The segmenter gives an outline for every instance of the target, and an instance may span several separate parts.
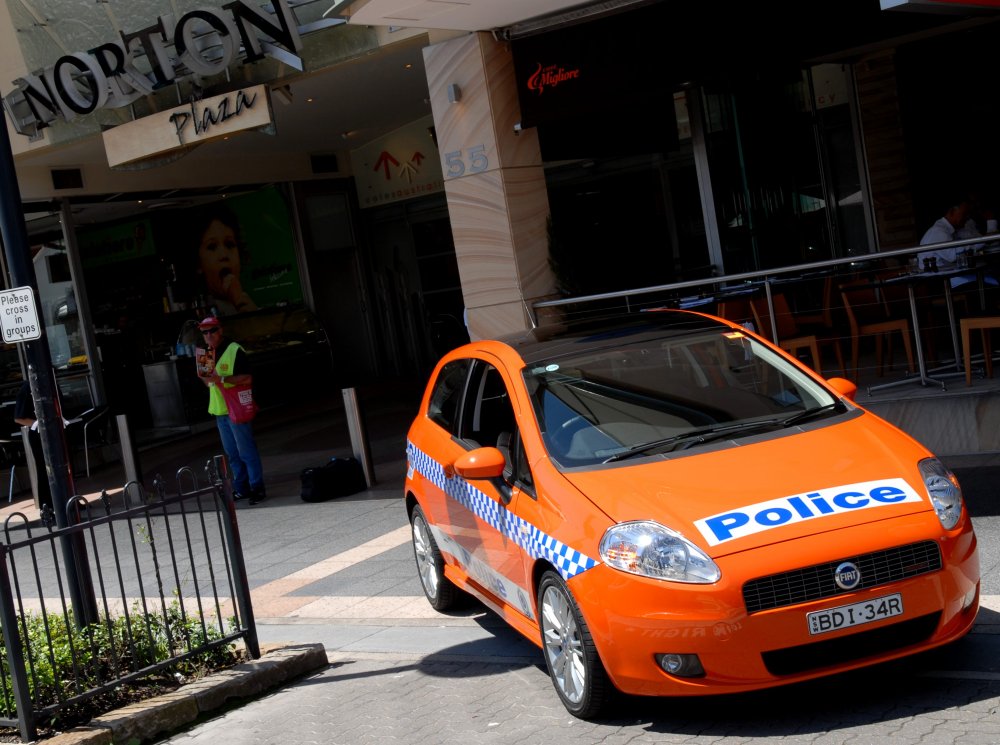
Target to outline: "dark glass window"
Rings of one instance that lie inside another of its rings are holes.
[[[457,426],[462,394],[465,382],[467,378],[471,360],[464,359],[454,361],[447,364],[442,368],[434,385],[430,400],[427,414],[430,419],[453,434],[457,434]]]
[[[468,402],[463,415],[462,437],[480,446],[496,447],[501,440],[501,436],[505,434],[504,440],[508,440],[515,428],[515,423],[512,405],[504,380],[496,368],[484,362],[477,362],[470,379]]]

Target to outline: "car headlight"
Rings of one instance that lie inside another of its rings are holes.
[[[655,579],[689,583],[713,583],[719,580],[721,573],[714,561],[700,549],[678,533],[655,522],[649,521],[637,521],[618,524],[607,530],[600,543],[600,554],[603,561],[609,566],[622,571]]]
[[[931,500],[942,526],[947,530],[952,529],[959,521],[962,510],[962,492],[956,476],[952,473],[936,458],[928,458],[919,462],[918,467]]]

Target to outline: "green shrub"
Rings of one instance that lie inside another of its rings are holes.
[[[180,603],[174,599],[164,615],[142,611],[135,603],[130,613],[119,616],[102,616],[98,622],[80,629],[76,629],[71,609],[65,613],[25,613],[21,636],[28,679],[29,694],[36,711],[63,702],[150,666],[193,651],[226,635],[218,622],[185,612]],[[194,655],[158,672],[158,677],[171,679],[197,677],[208,671],[236,663],[238,657],[234,643],[226,643]],[[5,638],[0,640],[5,691],[12,692],[12,679],[7,665]],[[15,716],[16,708],[12,694],[0,703],[8,716]],[[228,621],[230,632],[235,628],[235,618]]]

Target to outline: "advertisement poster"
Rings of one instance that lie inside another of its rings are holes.
[[[280,304],[301,302],[302,294],[288,208],[277,189],[269,188],[260,191],[160,215],[154,224],[157,253],[160,259],[169,303],[174,311],[192,308],[215,308],[220,315],[243,313]]]
[[[96,295],[95,318],[113,326],[120,325],[120,317],[138,318],[140,307],[165,312],[214,309],[221,315],[244,313],[277,305],[301,303],[303,298],[288,206],[278,189],[270,188],[198,206],[158,211],[145,218],[78,230],[82,261],[89,286],[104,290]]]

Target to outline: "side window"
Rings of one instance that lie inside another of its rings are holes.
[[[509,462],[511,465],[511,474],[510,481],[516,484],[533,496],[535,495],[533,476],[529,467],[522,440],[519,431],[512,440]]]
[[[433,421],[454,435],[458,432],[458,419],[463,390],[471,364],[471,360],[464,359],[447,363],[441,370],[436,381],[430,398],[427,416]]]
[[[499,438],[505,433],[510,434],[515,430],[515,419],[510,397],[503,379],[498,370],[493,366],[477,360],[471,374],[468,390],[468,400],[464,410],[461,437],[482,447],[489,446],[497,446]]]

